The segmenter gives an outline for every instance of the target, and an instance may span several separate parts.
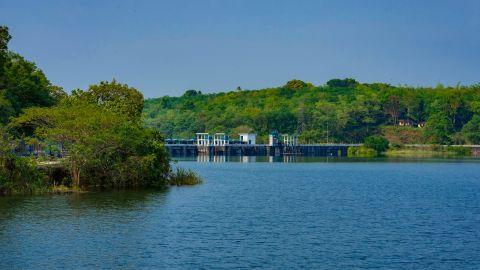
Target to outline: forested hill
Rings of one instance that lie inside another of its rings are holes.
[[[361,142],[369,135],[382,134],[391,140],[401,143],[480,144],[480,85],[450,87],[438,86],[433,88],[401,86],[397,87],[382,83],[364,84],[351,79],[334,79],[321,86],[317,86],[297,80],[289,81],[285,86],[258,90],[238,90],[224,93],[203,94],[199,91],[188,90],[180,97],[164,97],[147,100],[145,104],[144,115],[147,125],[158,128],[168,137],[179,138],[192,138],[196,132],[226,132],[233,135],[238,133],[251,131],[260,135],[260,141],[265,142],[269,131],[274,130],[284,133],[298,133],[302,142]]]

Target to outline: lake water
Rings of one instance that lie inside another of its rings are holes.
[[[292,162],[286,162],[180,162],[180,166],[192,168],[204,177],[206,183],[192,187],[177,187],[162,191],[137,191],[45,196],[8,197],[0,198],[0,269],[104,268],[127,269],[190,269],[247,268],[280,269],[300,268],[321,269],[480,269],[480,163],[455,161],[439,162],[305,162]]]

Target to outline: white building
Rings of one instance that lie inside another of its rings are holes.
[[[196,133],[197,145],[200,146],[207,146],[211,145],[212,141],[212,139],[209,133]]]
[[[271,132],[269,135],[269,146],[275,146],[279,145],[279,137],[278,132]]]
[[[250,145],[255,144],[256,144],[256,134],[246,133],[239,133],[239,139],[241,142],[245,142],[245,143]]]
[[[229,140],[228,136],[224,133],[215,133],[213,139],[213,145],[216,146],[224,146],[229,144]]]
[[[294,134],[295,135],[283,134],[281,135],[282,139],[283,145],[290,146],[296,146],[298,143],[298,136]]]

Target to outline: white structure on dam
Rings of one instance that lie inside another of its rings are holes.
[[[240,141],[246,143],[244,144],[252,145],[256,144],[256,134],[248,133],[239,133],[239,139]]]

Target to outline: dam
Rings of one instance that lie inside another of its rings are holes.
[[[166,148],[171,157],[183,157],[203,155],[218,156],[284,156],[289,155],[326,157],[328,156],[343,157],[347,156],[348,151],[348,147],[355,146],[359,146],[359,144],[317,144],[293,145],[276,145],[272,146],[264,144],[240,144],[218,145],[177,144],[165,144]]]
[[[358,146],[361,144],[298,144],[298,136],[295,134],[282,134],[275,131],[269,133],[268,144],[256,144],[257,135],[253,133],[238,133],[238,140],[232,140],[229,136],[224,133],[215,133],[213,136],[208,133],[196,133],[196,139],[185,140],[167,139],[165,142],[166,149],[172,157],[184,157],[204,155],[209,156],[271,156],[275,157],[282,156],[311,156],[326,157],[330,156],[341,157],[347,156],[349,147],[354,146]]]

